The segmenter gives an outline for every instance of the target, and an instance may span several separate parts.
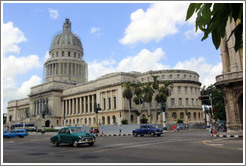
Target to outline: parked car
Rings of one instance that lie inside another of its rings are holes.
[[[147,135],[156,136],[154,135],[159,136],[162,134],[163,134],[163,133],[162,129],[158,128],[157,125],[148,124],[144,124],[142,125],[141,125],[139,129],[136,129],[132,131],[133,135],[133,136],[137,137],[138,135],[142,136]]]
[[[79,144],[88,144],[89,146],[93,146],[96,138],[95,136],[90,134],[91,133],[83,132],[81,128],[82,127],[64,127],[59,130],[58,133],[50,138],[50,142],[57,146],[62,143],[67,143],[74,146],[75,147],[79,146]]]
[[[6,138],[11,138],[17,136],[13,133],[9,132],[6,130],[4,130],[3,133],[3,137]]]
[[[11,133],[16,134],[14,135],[20,137],[18,138],[23,138],[23,137],[28,135],[28,131],[27,133],[26,129],[15,129],[17,130],[12,130]]]

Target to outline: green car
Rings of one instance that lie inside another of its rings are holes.
[[[90,134],[86,132],[83,132],[81,127],[65,127],[61,129],[60,129],[57,134],[51,137],[50,140],[55,146],[59,146],[60,143],[67,143],[74,146],[74,147],[78,147],[80,143],[81,144],[88,144],[89,146],[93,146],[96,138],[95,136]]]

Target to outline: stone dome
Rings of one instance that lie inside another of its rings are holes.
[[[72,33],[71,28],[71,21],[70,23],[69,19],[66,19],[63,25],[63,29],[62,33],[57,34],[53,39],[51,44],[50,51],[51,52],[58,49],[68,49],[81,52],[82,54],[81,58],[83,55],[83,49],[81,41],[79,38],[79,37]]]

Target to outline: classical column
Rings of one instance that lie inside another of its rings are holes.
[[[221,51],[221,56],[223,69],[222,73],[230,72],[230,61],[229,56],[228,49],[226,45],[226,37],[224,37],[221,41],[220,47]]]
[[[79,114],[83,113],[82,112],[82,97],[79,98],[80,102]]]
[[[79,114],[79,98],[76,98],[76,114]]]
[[[92,95],[92,112],[94,112],[94,101],[95,103],[94,99],[94,95]]]

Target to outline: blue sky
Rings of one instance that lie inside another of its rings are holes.
[[[30,92],[30,87],[42,83],[43,75],[43,65],[48,56],[49,48],[53,38],[56,33],[61,31],[65,18],[69,18],[72,24],[72,31],[79,36],[82,42],[84,50],[84,60],[88,63],[89,69],[89,80],[92,80],[110,72],[127,71],[133,71],[145,72],[150,70],[171,69],[175,68],[180,69],[186,69],[196,71],[200,76],[200,82],[204,85],[209,85],[215,82],[215,76],[222,73],[222,68],[220,55],[220,51],[215,49],[213,45],[210,36],[206,41],[201,41],[203,34],[199,31],[195,34],[194,16],[190,21],[185,22],[186,11],[189,3],[181,2],[136,3],[118,3],[2,3],[3,16],[1,34],[2,46],[2,60],[3,110],[6,111],[7,101],[26,97]]]

